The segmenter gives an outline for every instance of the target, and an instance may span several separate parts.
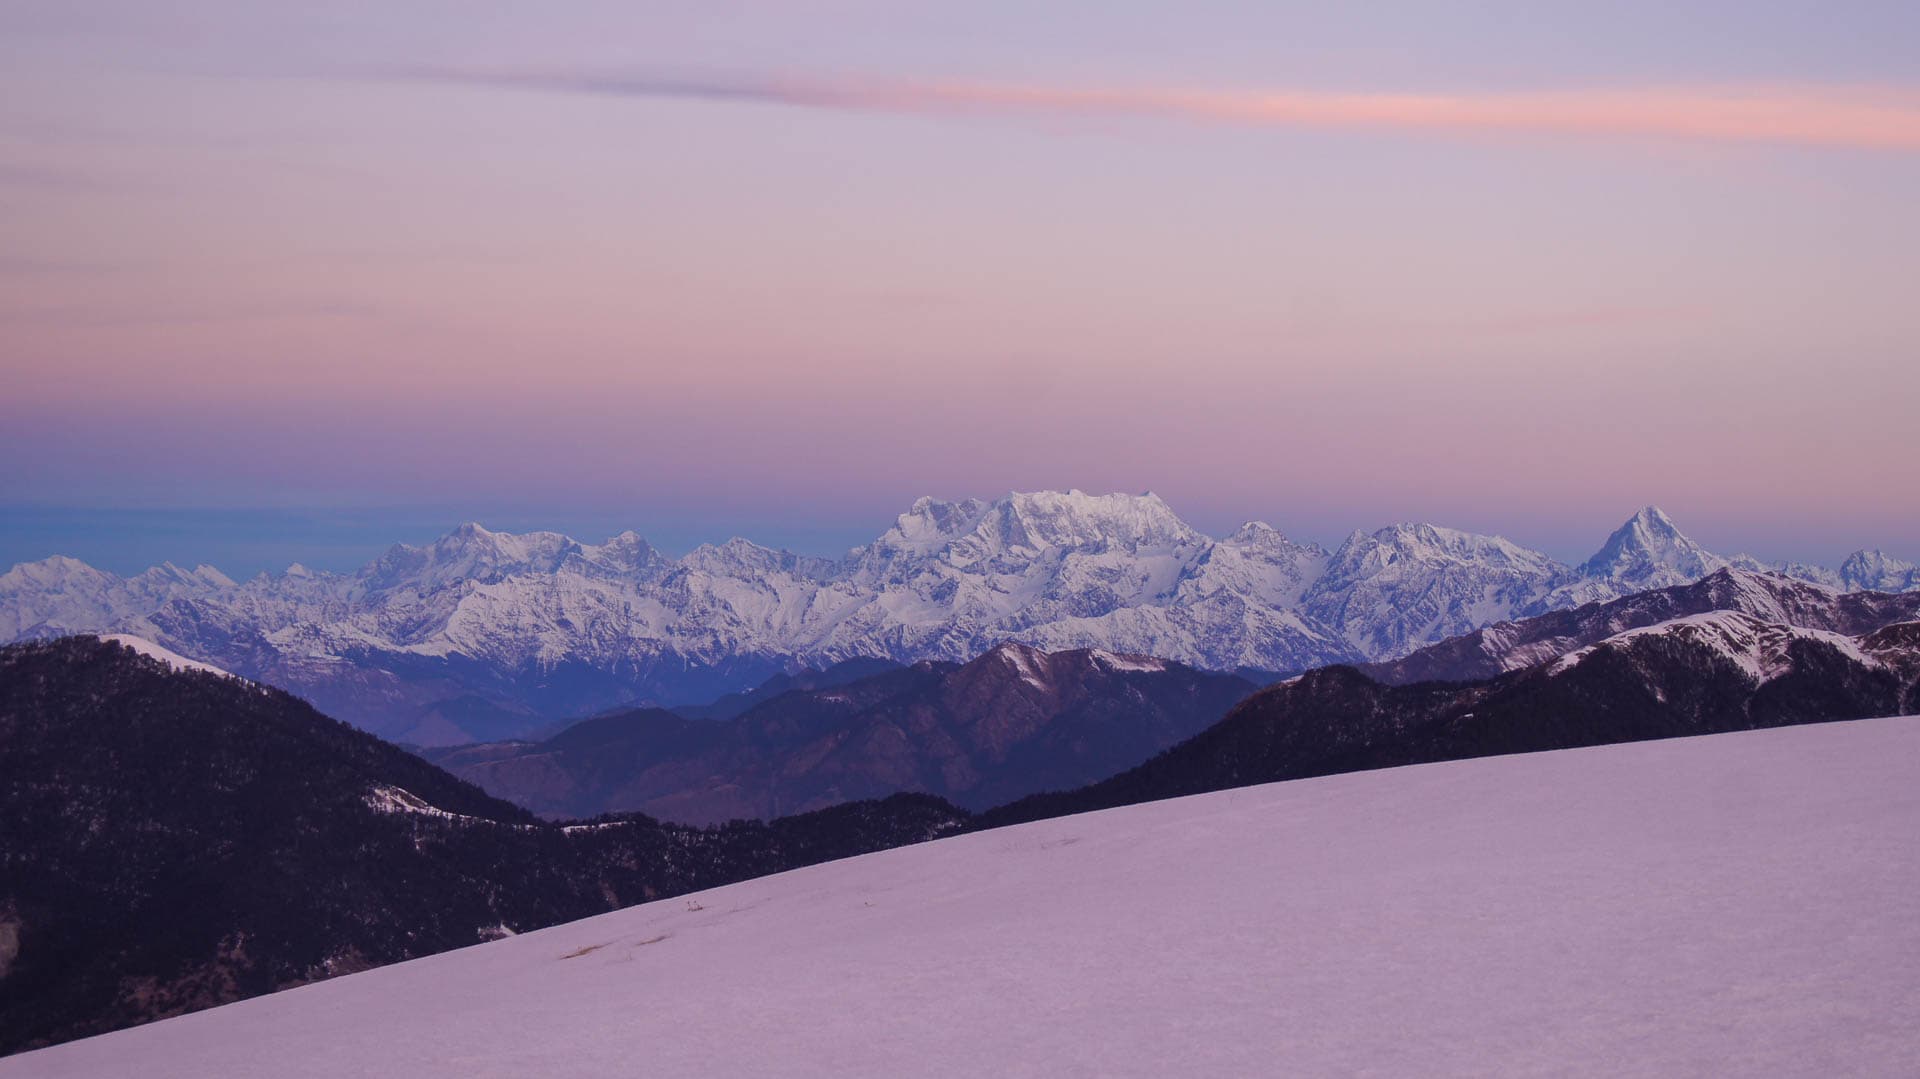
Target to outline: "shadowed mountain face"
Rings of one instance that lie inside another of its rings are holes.
[[[734,818],[767,818],[900,791],[927,791],[969,808],[983,808],[1038,791],[1078,786],[1130,766],[1207,727],[1256,686],[1244,680],[1156,660],[1089,650],[1052,653],[1008,643],[965,665],[925,663],[834,687],[781,693],[728,722],[690,720],[661,710],[641,710],[587,720],[544,742],[468,746],[424,751],[428,758],[497,795],[551,816],[583,816],[633,809],[680,822],[709,823]]]
[[[218,675],[177,671],[126,648],[87,637],[0,649],[0,1036],[0,1052],[73,1038],[606,911],[636,902],[927,838],[959,826],[966,816],[932,798],[903,797],[774,822],[703,831],[637,818],[570,830],[547,824],[282,692]]]
[[[1215,726],[1139,767],[1077,791],[1031,797],[983,816],[988,826],[1274,781],[1436,761],[1837,720],[1910,714],[1920,709],[1920,622],[1902,622],[1853,636],[1763,621],[1734,611],[1715,611],[1629,631],[1520,671],[1480,682],[1384,685],[1344,665],[1318,670],[1252,695]]]
[[[1378,681],[1399,685],[1428,680],[1465,681],[1489,678],[1533,665],[1628,630],[1716,610],[1736,611],[1781,624],[1856,636],[1895,622],[1920,619],[1920,593],[1891,594],[1872,592],[1838,593],[1781,575],[1722,568],[1697,582],[1657,589],[1606,602],[1490,626],[1420,650],[1398,660],[1362,665],[1359,669]]]

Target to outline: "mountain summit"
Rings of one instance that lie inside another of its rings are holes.
[[[1643,589],[1670,586],[1698,579],[1726,566],[1728,560],[1710,552],[1683,534],[1669,517],[1657,506],[1647,506],[1639,511],[1612,534],[1598,551],[1577,569],[1582,577],[1614,580]]]

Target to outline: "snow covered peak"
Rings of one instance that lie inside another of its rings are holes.
[[[137,587],[154,588],[235,588],[235,583],[218,569],[206,564],[200,564],[192,570],[186,570],[169,561],[148,569],[130,579],[128,583]]]
[[[236,587],[236,582],[216,568],[208,564],[202,563],[197,565],[192,572],[195,578],[211,586],[225,588]]]
[[[560,556],[582,546],[560,532],[538,531],[521,534],[491,531],[474,522],[468,522],[438,540],[427,549],[445,557],[478,557],[495,559],[503,563],[537,563],[554,561]]]
[[[967,499],[955,502],[921,496],[908,511],[899,516],[894,526],[875,541],[870,550],[910,556],[930,556],[978,526],[981,517],[991,504],[979,499]]]
[[[597,547],[583,548],[582,557],[607,565],[611,569],[631,574],[645,574],[663,569],[670,560],[656,548],[634,531],[627,529]]]
[[[1823,567],[1795,561],[1765,561],[1747,554],[1737,554],[1726,559],[1729,568],[1755,574],[1771,574],[1780,575],[1835,591],[1849,590],[1837,572]]]
[[[997,571],[1014,571],[1053,551],[1140,553],[1198,549],[1210,542],[1173,512],[1158,495],[1096,494],[1074,491],[1015,492],[992,503],[970,498],[956,503],[923,497],[874,543],[850,552],[849,561],[862,582],[896,579],[937,562],[972,572],[990,567]]]
[[[1502,538],[1424,524],[1399,524],[1368,533],[1354,532],[1330,558],[1325,571],[1303,597],[1304,612],[1322,624],[1334,627],[1359,655],[1392,656],[1507,618],[1535,602],[1566,574],[1565,567],[1547,556]]]
[[[1912,563],[1893,558],[1878,549],[1857,551],[1844,561],[1839,572],[1840,581],[1848,590],[1865,590],[1889,592],[1902,592],[1920,587],[1920,568]]]
[[[106,588],[120,579],[115,575],[95,568],[80,560],[66,556],[56,555],[38,561],[17,563],[0,577],[0,590],[24,589],[29,587],[46,588],[70,588],[76,586],[95,588]]]
[[[1559,571],[1561,565],[1542,553],[1521,546],[1502,537],[1478,534],[1424,523],[1400,523],[1368,533],[1354,532],[1335,554],[1329,572],[1376,571],[1401,561],[1433,566],[1475,566],[1516,570],[1528,573],[1551,574]]]
[[[808,577],[820,577],[829,565],[823,560],[803,557],[788,551],[761,546],[743,538],[735,537],[719,545],[703,544],[680,559],[678,565],[688,570],[720,577],[747,578],[761,578],[782,573]]]
[[[577,555],[583,548],[578,542],[557,532],[508,533],[492,531],[469,521],[424,547],[399,544],[358,574],[367,587],[380,591],[409,586],[423,594],[463,582],[491,583],[522,574],[552,574],[569,555]]]
[[[1323,557],[1327,555],[1326,551],[1317,544],[1296,542],[1274,527],[1263,521],[1250,521],[1243,524],[1220,542],[1224,545],[1272,552],[1289,551],[1307,552]]]
[[[1243,545],[1258,545],[1267,542],[1273,537],[1285,538],[1279,531],[1265,521],[1248,521],[1243,523],[1222,541]]]
[[[1175,514],[1161,498],[1153,493],[1093,495],[1075,489],[1067,492],[1033,492],[1012,494],[1000,504],[1029,545],[1062,548],[1112,548],[1132,552],[1144,547],[1187,546],[1205,542],[1205,538]]]
[[[1648,504],[1635,513],[1629,523],[1648,530],[1675,536],[1680,535],[1678,528],[1669,515],[1656,505]]]
[[[1612,533],[1600,549],[1578,571],[1582,577],[1614,579],[1639,588],[1657,588],[1696,580],[1728,565],[1727,560],[1708,551],[1683,534],[1669,517],[1657,507],[1648,505]]]

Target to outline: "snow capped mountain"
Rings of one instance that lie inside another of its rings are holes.
[[[1499,538],[1421,524],[1399,524],[1368,534],[1355,531],[1332,556],[1326,570],[1302,599],[1304,611],[1322,624],[1333,627],[1358,655],[1366,657],[1395,655],[1502,618],[1542,597],[1565,573],[1565,568],[1548,557]]]
[[[1580,665],[1602,651],[1630,651],[1648,640],[1669,639],[1701,646],[1741,671],[1756,686],[1773,680],[1795,669],[1793,646],[1804,640],[1821,644],[1868,668],[1881,664],[1863,649],[1861,640],[1843,634],[1767,621],[1736,611],[1711,611],[1627,631],[1557,658],[1547,670],[1559,675]]]
[[[1640,591],[1668,587],[1697,580],[1731,564],[1729,560],[1709,552],[1680,532],[1672,520],[1656,506],[1644,507],[1614,532],[1594,555],[1573,571],[1573,579],[1560,585],[1527,612],[1534,613],[1602,602]],[[1751,569],[1772,568],[1749,561]]]
[[[1702,577],[1727,564],[1726,560],[1707,551],[1681,533],[1670,518],[1658,507],[1648,506],[1638,512],[1611,535],[1599,551],[1578,569],[1582,577],[1611,578],[1632,586],[1662,587]]]
[[[125,579],[62,555],[36,562],[19,564],[0,577],[0,634],[9,640],[84,631],[126,617],[128,612],[153,609],[177,599],[217,594],[234,588],[236,584],[211,566],[202,565],[190,571],[167,562]]]
[[[1614,600],[1493,624],[1390,660],[1365,665],[1361,668],[1373,679],[1392,684],[1432,681],[1470,681],[1530,667],[1621,633],[1697,615],[1737,612],[1768,622],[1850,636],[1865,634],[1891,623],[1920,619],[1920,593],[1892,594],[1869,592],[1844,593],[1782,575],[1724,568],[1696,582],[1630,594]]]
[[[1920,566],[1889,557],[1879,550],[1862,550],[1848,557],[1842,565],[1838,575],[1841,585],[1850,590],[1866,590],[1892,592],[1900,592],[1920,589]]]
[[[19,565],[0,577],[0,636],[8,640],[80,632],[128,632],[227,670],[304,694],[334,713],[393,737],[433,744],[515,736],[557,720],[647,700],[694,701],[748,688],[777,673],[858,658],[965,662],[1008,639],[1051,652],[1082,649],[1157,656],[1204,669],[1284,671],[1397,656],[1485,625],[1695,579],[1728,563],[1685,538],[1657,508],[1640,511],[1576,569],[1506,540],[1418,523],[1354,533],[1332,553],[1254,521],[1217,541],[1188,525],[1157,495],[1021,492],[993,501],[919,499],[878,538],[837,560],[806,557],[736,539],[670,559],[631,531],[594,546],[550,531],[510,535],[468,523],[426,546],[398,545],[353,574],[315,573],[298,565],[237,584],[207,566],[189,572],[167,564],[125,580],[66,557]],[[1818,571],[1821,584],[1920,587],[1912,566],[1863,551],[1840,574]]]

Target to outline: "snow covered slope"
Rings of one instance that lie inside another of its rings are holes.
[[[1371,678],[1398,685],[1427,680],[1468,681],[1520,670],[1630,630],[1710,612],[1740,612],[1769,623],[1859,637],[1894,623],[1920,620],[1920,593],[1840,592],[1775,573],[1757,573],[1725,567],[1695,582],[1645,591],[1605,602],[1494,624],[1392,660],[1361,667]]]
[[[196,671],[228,677],[233,677],[230,673],[220,668],[181,656],[161,646],[142,638],[126,634],[110,634],[102,636],[102,640],[125,646],[138,654],[158,661],[178,671]]]
[[[1536,1074],[1920,1075],[1920,861],[1911,856],[1920,813],[1920,718],[1850,722],[1431,765],[1248,788],[963,836],[771,876],[0,1061],[0,1077],[211,1076],[1013,1075]]]
[[[1016,493],[995,501],[920,499],[880,537],[837,560],[804,557],[737,539],[670,559],[630,532],[593,546],[547,531],[515,536],[468,524],[423,547],[400,545],[353,574],[317,574],[298,566],[237,584],[212,569],[163,566],[126,580],[63,557],[19,566],[0,576],[0,640],[123,631],[304,696],[325,710],[390,738],[428,745],[519,737],[562,720],[646,701],[695,702],[748,688],[775,674],[862,658],[964,662],[1009,639],[1051,651],[1086,649],[1157,656],[1208,670],[1291,672],[1325,664],[1390,658],[1492,623],[1693,579],[1729,563],[1688,540],[1657,508],[1642,509],[1583,567],[1569,567],[1504,539],[1414,523],[1355,533],[1332,553],[1254,522],[1217,541],[1192,528],[1154,494]],[[1863,552],[1844,574],[1800,568],[1830,587],[1854,580],[1909,587],[1920,583],[1905,563]]]

